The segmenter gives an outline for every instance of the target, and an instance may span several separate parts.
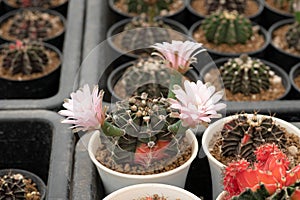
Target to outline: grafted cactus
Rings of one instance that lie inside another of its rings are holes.
[[[221,44],[225,43],[231,45],[239,43],[244,44],[253,34],[252,25],[250,20],[244,16],[239,14],[235,11],[230,12],[228,11],[220,11],[222,12],[217,12],[210,15],[203,20],[201,27],[205,34],[206,39],[210,42],[217,44]]]
[[[279,150],[277,146],[273,144],[266,144],[259,147],[255,152],[257,159],[252,164],[243,159],[229,163],[225,170],[224,185],[225,190],[228,192],[224,200],[235,200],[258,199],[279,200],[277,199],[288,200],[286,199],[295,200],[300,199],[300,184],[299,180],[300,176],[300,164],[289,170],[289,161],[287,157],[283,152]]]
[[[239,158],[243,158],[254,161],[255,157],[254,152],[257,147],[265,143],[274,143],[281,147],[285,146],[286,140],[285,133],[283,128],[275,124],[274,120],[270,117],[262,117],[260,120],[257,116],[257,113],[254,113],[253,117],[247,114],[239,114],[236,119],[231,120],[224,125],[222,131],[221,130],[222,139],[221,154],[224,156],[233,156]]]
[[[171,36],[170,35],[168,29],[170,29],[170,27],[160,20],[151,21],[147,21],[147,18],[143,17],[139,17],[137,18],[133,18],[131,22],[127,24],[124,28],[121,44],[123,48],[123,49],[132,51],[133,49],[135,54],[139,54],[140,51],[141,53],[141,49],[145,49],[151,45],[155,43],[157,43],[165,41],[169,41]]]
[[[16,44],[7,45],[6,47],[2,49],[3,59],[2,64],[3,62],[2,66],[8,74],[14,75],[19,73],[24,74],[31,74],[36,73],[43,72],[45,67],[48,65],[49,61],[48,55],[45,48],[42,43],[36,42],[31,42],[25,41],[27,42],[16,41]]]
[[[41,198],[40,194],[37,189],[35,184],[30,179],[26,179],[23,175],[19,174],[9,174],[1,177],[0,178],[0,199],[3,200],[41,200]]]
[[[170,125],[174,124],[179,120],[174,118],[170,117],[171,110],[169,108],[170,105],[166,98],[149,98],[146,93],[143,93],[139,96],[133,96],[127,101],[123,101],[117,102],[116,107],[109,115],[107,121],[115,126],[120,128],[123,132],[122,136],[119,136],[120,132],[113,132],[111,127],[104,128],[104,132],[109,129],[110,135],[116,137],[108,137],[108,140],[114,145],[106,145],[111,152],[111,156],[114,161],[119,164],[128,163],[128,162],[137,164],[148,168],[156,162],[165,158],[174,157],[178,154],[181,153],[178,146],[182,136],[184,135],[184,131],[181,132],[173,131]]]
[[[240,14],[244,13],[245,12],[246,4],[246,0],[206,0],[205,3],[206,9],[208,14],[210,14],[216,11],[226,10],[230,11],[234,11],[235,10]]]
[[[143,92],[146,92],[149,96],[154,97],[159,97],[164,96],[166,97],[168,93],[168,88],[170,76],[170,69],[163,63],[157,59],[150,58],[146,59],[142,59],[132,65],[132,66],[128,67],[122,76],[119,80],[115,87],[117,87],[119,90],[122,84],[124,88],[121,93],[116,95],[125,98],[127,98],[133,95],[139,95]]]
[[[270,79],[275,73],[269,69],[271,68],[265,64],[258,59],[253,59],[243,53],[239,58],[232,58],[230,59],[220,67],[220,72],[224,87],[233,93],[233,94],[240,93],[244,94],[246,96],[263,92],[264,90],[268,90],[270,86]]]
[[[50,37],[52,32],[53,27],[60,23],[60,19],[59,16],[52,16],[48,13],[43,12],[36,10],[24,10],[16,14],[12,19],[12,23],[8,31],[10,35],[19,39],[32,39],[30,40],[46,39]]]
[[[295,50],[300,51],[300,2],[299,0],[295,0],[293,5],[295,12],[295,22],[291,25],[286,34],[286,40],[288,44],[289,47],[292,48],[297,49]]]

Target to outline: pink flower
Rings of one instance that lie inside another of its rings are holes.
[[[182,121],[182,125],[186,127],[188,126],[193,128],[199,124],[205,124],[210,122],[212,118],[218,118],[222,116],[216,112],[226,107],[225,103],[216,103],[221,99],[223,95],[223,91],[219,91],[215,93],[215,87],[209,84],[203,84],[199,79],[196,83],[186,80],[184,83],[184,90],[179,85],[175,85],[173,91],[175,95],[177,100],[173,99],[168,99],[171,104],[171,108],[178,109],[180,114],[179,117]]]
[[[90,87],[86,84],[80,89],[75,92],[71,93],[71,99],[66,99],[62,106],[68,110],[63,110],[59,111],[59,114],[68,117],[62,121],[62,123],[73,124],[71,128],[75,128],[74,131],[76,132],[80,130],[84,131],[98,129],[104,123],[105,117],[105,111],[102,107],[102,101],[104,93],[102,89],[99,93],[98,86],[95,86],[91,94]]]
[[[158,52],[151,53],[153,54],[151,55],[156,55],[167,61],[167,64],[172,68],[178,71],[183,74],[187,72],[190,68],[190,64],[197,62],[197,58],[195,56],[200,53],[207,50],[201,49],[197,51],[196,50],[200,48],[202,48],[202,44],[194,42],[188,41],[183,42],[181,41],[172,41],[172,43],[165,42],[161,43],[157,43],[151,46],[151,47],[155,48]]]

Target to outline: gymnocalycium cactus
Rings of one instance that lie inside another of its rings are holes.
[[[241,14],[245,12],[246,4],[246,0],[206,0],[205,2],[206,10],[207,8],[207,13],[210,14],[217,11],[225,10],[232,11],[236,10],[239,14]]]
[[[11,44],[2,49],[3,59],[2,66],[8,74],[14,75],[19,73],[24,74],[31,74],[36,73],[43,72],[45,67],[48,65],[49,61],[48,55],[45,48],[42,43],[38,42],[21,41],[17,40],[15,44]]]
[[[239,43],[243,44],[250,39],[253,34],[252,25],[250,20],[244,16],[239,14],[235,11],[230,12],[225,10],[223,11],[213,13],[203,20],[201,27],[205,34],[206,39],[210,42],[217,44],[222,44],[224,43],[232,45]]]
[[[53,27],[60,23],[60,19],[59,16],[54,16],[50,17],[50,14],[36,10],[22,10],[22,11],[15,15],[12,19],[13,21],[8,31],[10,35],[19,39],[30,39],[32,40],[45,39],[49,38],[52,31]]]
[[[253,161],[255,158],[254,152],[257,147],[265,143],[274,143],[280,147],[284,147],[286,141],[285,132],[283,128],[275,124],[274,120],[270,117],[262,117],[261,119],[257,117],[257,112],[252,115],[246,114],[238,114],[236,118],[226,123],[221,131],[222,140],[221,151],[221,156],[232,156],[238,158],[243,158],[247,160]]]
[[[263,92],[264,90],[268,90],[270,86],[270,79],[275,73],[269,69],[271,68],[265,64],[258,59],[251,58],[245,54],[243,54],[238,58],[232,58],[230,59],[220,67],[220,74],[225,88],[232,92],[233,94],[240,93],[244,94],[246,96]]]
[[[225,169],[223,184],[224,184],[224,188],[227,193],[225,200],[263,199],[268,199],[272,200],[281,199],[300,200],[300,192],[299,188],[300,184],[299,180],[300,176],[300,164],[289,170],[289,161],[287,157],[283,152],[279,150],[277,146],[273,144],[264,144],[256,149],[255,153],[256,157],[255,163],[251,164],[247,161],[243,159],[231,162]]]
[[[294,12],[295,17],[295,21],[290,27],[286,34],[286,40],[290,48],[294,48],[298,51],[300,51],[300,2],[299,0],[295,0],[293,6],[294,6],[295,14]]]
[[[174,161],[174,156],[182,154],[184,150],[178,146],[184,138],[186,129],[202,124],[205,125],[211,121],[211,118],[217,118],[222,116],[216,112],[224,108],[225,104],[221,103],[217,103],[223,96],[223,91],[215,92],[215,87],[208,84],[203,84],[200,80],[196,83],[185,80],[183,88],[178,80],[171,80],[170,85],[169,98],[159,97],[150,98],[146,93],[144,93],[116,103],[116,108],[107,114],[102,106],[103,91],[99,91],[96,86],[91,94],[88,84],[75,93],[71,94],[72,99],[67,99],[63,105],[68,110],[62,110],[58,112],[68,118],[61,122],[66,123],[74,124],[75,131],[82,130],[84,131],[101,129],[101,136],[107,139],[104,145],[111,152],[108,156],[117,164],[126,162],[134,166],[138,165],[147,168],[154,165],[158,162],[170,160]],[[201,44],[188,41],[184,42],[178,41],[174,41],[170,43],[156,44],[152,46],[157,50],[159,55],[163,58],[167,66],[176,71],[171,71],[171,78],[176,79],[179,70],[185,71],[190,68],[190,64],[196,61],[195,55],[203,51],[197,49],[201,48]]]
[[[8,174],[1,177],[0,178],[0,199],[2,200],[6,200],[10,199],[15,200],[41,200],[41,197],[39,192],[36,187],[36,184],[31,181],[33,180],[25,178],[23,175],[19,174]]]

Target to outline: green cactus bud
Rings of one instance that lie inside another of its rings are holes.
[[[220,11],[222,12],[217,12],[210,15],[203,20],[201,27],[205,34],[206,39],[210,42],[217,44],[221,44],[225,43],[231,45],[239,43],[243,44],[250,39],[253,34],[252,25],[250,20],[244,16],[239,14],[235,11],[230,12],[228,11]]]
[[[246,4],[246,0],[206,0],[205,2],[206,10],[207,8],[207,13],[210,14],[216,11],[225,10],[232,11],[236,10],[239,14],[241,14],[245,12]]]
[[[6,45],[2,50],[3,57],[2,66],[7,73],[13,75],[20,73],[26,75],[30,74],[43,72],[45,67],[48,66],[49,60],[48,54],[46,53],[46,49],[42,43],[36,42],[30,42],[26,41],[22,42],[17,40],[16,44]]]
[[[244,94],[244,95],[248,96],[252,94],[256,94],[268,89],[270,85],[270,77],[275,73],[269,69],[271,68],[266,65],[258,59],[253,59],[248,56],[244,54],[237,58],[231,58],[224,64],[220,68],[220,72],[223,83],[225,88],[232,92],[233,94],[240,93]]]

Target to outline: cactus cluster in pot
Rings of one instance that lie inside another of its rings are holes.
[[[205,0],[205,6],[207,10],[207,13],[210,14],[214,12],[223,10],[234,11],[234,10],[241,14],[244,13],[247,5],[246,0]]]
[[[68,118],[61,122],[74,124],[75,131],[81,130],[85,131],[96,130],[101,130],[100,137],[104,144],[105,148],[109,153],[105,155],[106,161],[112,163],[112,168],[118,171],[118,167],[122,165],[127,173],[139,173],[139,171],[131,172],[135,166],[138,169],[153,170],[143,173],[157,173],[170,170],[176,165],[176,167],[182,165],[182,160],[175,165],[174,160],[187,151],[189,144],[184,141],[186,130],[190,128],[194,128],[200,125],[206,125],[211,122],[211,118],[217,118],[221,116],[218,112],[225,107],[225,104],[217,102],[223,97],[223,91],[216,92],[215,87],[208,84],[203,84],[199,79],[196,83],[186,80],[183,85],[181,81],[182,73],[190,69],[190,64],[196,61],[196,55],[204,51],[200,44],[188,41],[183,42],[179,41],[172,41],[172,43],[158,43],[152,46],[157,50],[156,54],[163,58],[162,62],[171,70],[170,74],[171,78],[169,89],[168,97],[149,97],[146,92],[139,95],[135,95],[122,101],[117,102],[115,108],[108,112],[102,106],[103,91],[99,91],[97,86],[91,93],[87,84],[75,93],[71,93],[71,99],[67,99],[63,105],[67,110],[58,111],[60,114]],[[166,165],[171,163],[172,167],[165,168]],[[129,163],[132,168],[127,168]],[[180,145],[183,141],[185,145]]]
[[[276,144],[263,144],[255,150],[255,155],[256,159],[251,163],[243,159],[236,160],[229,163],[225,170],[223,183],[226,194],[223,200],[263,199],[261,200],[268,199],[272,200],[279,199],[287,199],[296,200],[300,199],[300,192],[299,188],[300,184],[299,180],[300,176],[299,169],[300,169],[300,165],[290,167],[290,163],[288,157],[280,149]]]

